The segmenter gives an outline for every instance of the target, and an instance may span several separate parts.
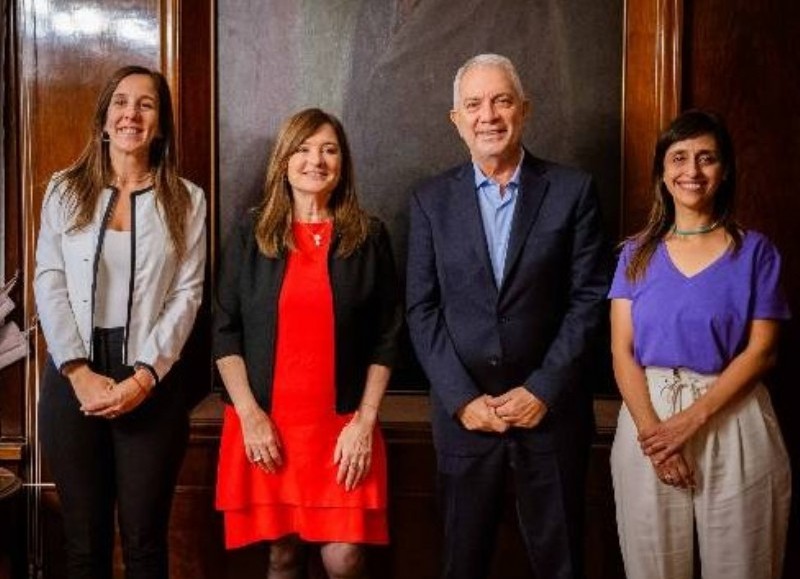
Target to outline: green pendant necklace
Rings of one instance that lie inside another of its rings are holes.
[[[676,224],[673,224],[671,232],[676,235],[683,236],[687,236],[698,235],[708,233],[718,228],[720,224],[718,220],[710,224],[696,229],[692,229],[686,230],[678,229]]]

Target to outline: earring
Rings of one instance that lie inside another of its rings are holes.
[[[102,142],[107,143],[110,141],[110,137],[107,131],[104,130],[102,133],[102,139],[101,137]]]

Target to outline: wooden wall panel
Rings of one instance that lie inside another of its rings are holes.
[[[186,387],[190,389],[189,400],[192,405],[198,402],[209,392],[214,378],[210,351],[211,287],[211,273],[214,269],[215,227],[215,215],[216,201],[215,188],[213,82],[214,59],[212,42],[213,28],[214,0],[163,0],[167,6],[164,37],[169,40],[163,47],[164,70],[171,82],[176,102],[176,119],[180,174],[200,186],[206,193],[208,215],[207,260],[204,296],[194,329],[186,344],[180,364],[185,377]]]
[[[52,173],[73,161],[85,143],[97,94],[112,71],[125,64],[138,64],[155,68],[160,67],[160,8],[158,0],[106,0],[84,1],[78,5],[68,0],[52,0],[48,2],[20,1],[21,66],[23,101],[22,105],[24,150],[23,167],[24,187],[32,202],[33,225],[38,224],[38,214],[43,188]]]
[[[686,44],[683,107],[711,107],[725,116],[734,140],[737,156],[738,216],[743,225],[765,232],[779,246],[783,259],[784,284],[795,318],[785,326],[777,369],[770,382],[772,395],[790,452],[794,473],[794,496],[784,577],[800,577],[800,537],[800,425],[796,418],[796,394],[800,369],[800,252],[797,221],[800,210],[798,187],[800,180],[800,111],[800,5],[793,0],[773,0],[761,2],[746,0],[691,0],[686,3]]]
[[[0,161],[4,163],[3,177],[4,193],[2,198],[4,205],[2,215],[4,222],[4,275],[7,279],[17,270],[23,271],[23,225],[20,219],[21,211],[21,199],[19,193],[18,154],[19,150],[18,129],[18,114],[15,96],[18,92],[17,64],[14,51],[17,28],[15,11],[5,5],[0,11],[0,24],[5,30],[0,36],[3,43],[2,54],[3,96],[2,117],[3,129],[0,136],[3,140],[2,152],[4,156]],[[7,453],[18,453],[24,433],[22,418],[24,411],[24,389],[19,386],[23,383],[24,366],[21,362],[0,370],[0,385],[10,385],[0,389],[0,461],[13,459]],[[24,328],[24,281],[20,279],[10,296],[17,306],[9,317]]]
[[[627,0],[626,5],[626,22],[624,58],[623,124],[623,184],[620,221],[622,235],[628,235],[639,229],[644,223],[651,204],[650,179],[652,153],[659,130],[678,110],[680,96],[682,20],[683,0]]]

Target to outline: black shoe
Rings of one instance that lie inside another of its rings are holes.
[[[22,487],[22,480],[9,470],[1,467],[0,468],[0,500],[2,500],[13,495]]]

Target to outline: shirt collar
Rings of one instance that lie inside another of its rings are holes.
[[[477,163],[473,162],[474,174],[476,190],[478,190],[482,187],[490,182],[494,182],[493,180],[485,175],[480,168]],[[521,171],[521,167],[525,154],[523,151],[519,161],[508,183],[511,186],[516,189],[519,185],[519,179]]]

